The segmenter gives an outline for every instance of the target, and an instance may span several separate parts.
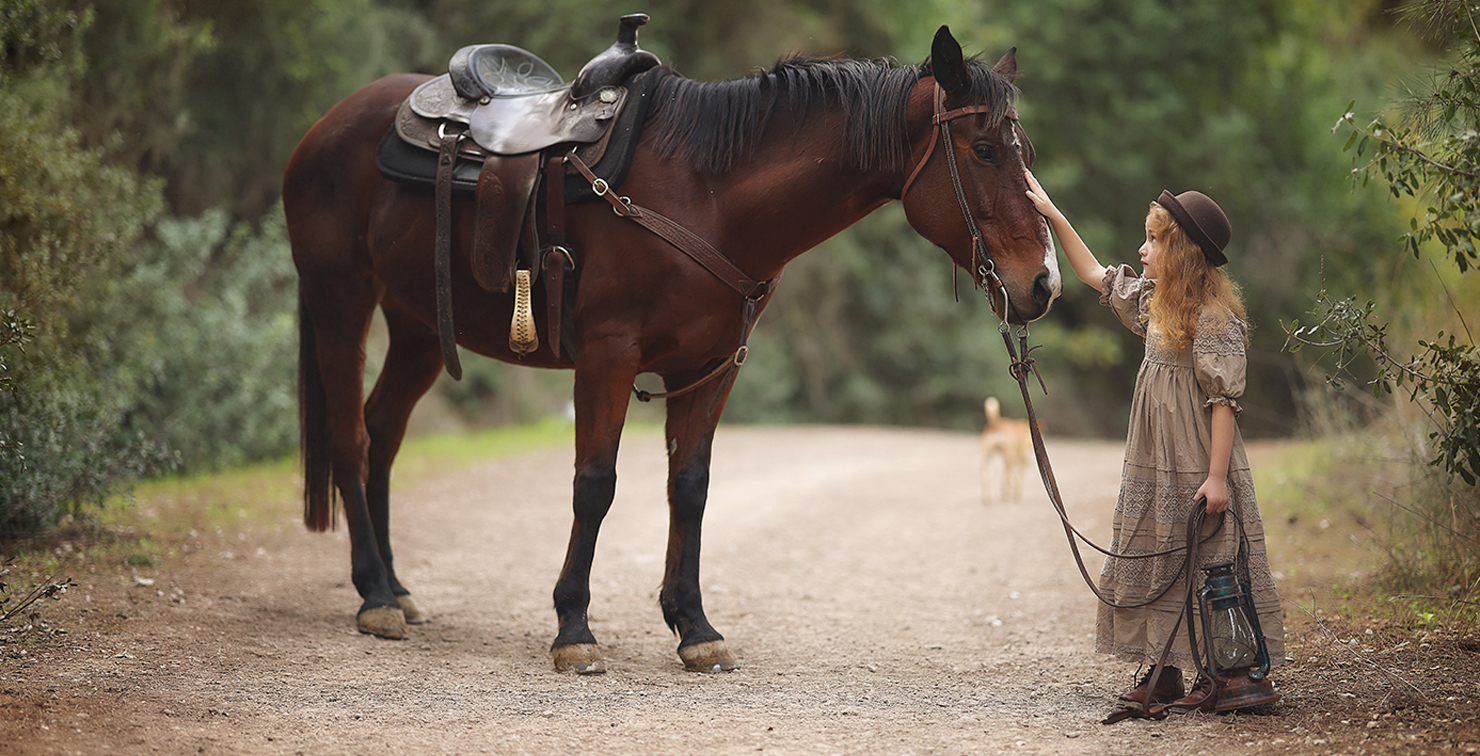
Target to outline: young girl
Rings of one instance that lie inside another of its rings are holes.
[[[1028,196],[1051,224],[1078,278],[1095,289],[1124,325],[1145,339],[1145,353],[1134,391],[1120,491],[1114,514],[1112,552],[1130,554],[1151,553],[1184,546],[1187,517],[1196,500],[1205,496],[1210,525],[1221,511],[1241,521],[1249,543],[1248,566],[1254,601],[1272,665],[1283,663],[1285,656],[1282,614],[1265,551],[1264,536],[1248,462],[1236,423],[1245,382],[1247,326],[1239,289],[1221,268],[1232,229],[1220,207],[1208,197],[1192,190],[1175,196],[1164,190],[1145,218],[1146,239],[1138,251],[1143,271],[1139,277],[1128,265],[1103,268],[1032,174],[1027,172]],[[1178,619],[1185,590],[1185,578],[1163,596],[1142,608],[1116,609],[1101,603],[1096,624],[1096,651],[1153,668]],[[1118,605],[1144,602],[1178,573],[1182,558],[1177,554],[1149,559],[1107,558],[1100,576],[1100,590]],[[1196,668],[1185,629],[1181,629],[1150,701],[1188,712],[1206,699],[1209,686],[1199,678],[1188,693],[1180,669]],[[1235,560],[1240,529],[1229,519],[1215,537],[1201,546],[1199,566]],[[1150,669],[1120,700],[1140,705],[1147,697]]]

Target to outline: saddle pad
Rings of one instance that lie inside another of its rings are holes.
[[[387,132],[378,145],[375,158],[376,166],[380,174],[388,180],[430,193],[434,191],[438,154],[414,147],[401,139],[393,126]],[[462,159],[455,165],[453,173],[453,188],[455,192],[474,194],[483,160]]]
[[[651,70],[634,75],[622,84],[628,91],[625,105],[616,119],[602,155],[593,168],[597,175],[603,176],[613,189],[619,189],[626,176],[657,78]],[[428,192],[434,191],[437,162],[437,153],[409,144],[403,140],[393,125],[382,139],[376,151],[376,166],[382,176],[389,180]],[[453,172],[453,189],[458,192],[475,193],[482,162],[481,155],[463,153]],[[588,183],[582,180],[565,182],[566,203],[580,202],[596,198]]]

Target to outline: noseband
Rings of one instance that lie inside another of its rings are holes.
[[[1004,283],[997,273],[988,248],[978,226],[974,221],[964,190],[950,129],[950,121],[967,116],[989,113],[995,108],[989,105],[972,105],[948,111],[944,109],[944,90],[937,82],[934,92],[934,110],[933,123],[940,128],[932,130],[926,153],[907,178],[900,197],[902,201],[933,154],[937,141],[942,140],[949,146],[944,152],[958,205],[966,226],[972,237],[973,248],[974,282],[991,299],[995,309],[995,295],[1000,294],[1002,301],[1002,319],[1005,324],[1011,312],[1011,303]],[[1010,105],[1005,116],[1015,129],[1018,122],[1017,111]]]

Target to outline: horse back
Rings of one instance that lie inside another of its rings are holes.
[[[399,105],[419,84],[431,77],[420,74],[397,74],[384,77],[356,91],[332,108],[308,130],[293,153],[285,170],[283,192],[285,207],[288,211],[311,204],[314,196],[326,191],[344,192],[373,183],[365,180],[367,173],[379,179],[374,163],[374,149],[392,124]]]
[[[416,86],[430,77],[418,74],[395,74],[378,80],[356,91],[328,111],[305,134],[291,156],[284,174],[283,201],[293,256],[301,273],[314,264],[345,264],[346,241],[363,238],[369,215],[372,194],[382,182],[373,158],[377,144],[392,125],[397,108]]]

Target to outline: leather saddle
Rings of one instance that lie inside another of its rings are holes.
[[[625,176],[655,77],[645,75],[661,61],[637,45],[637,29],[649,20],[645,13],[621,16],[616,43],[586,64],[570,84],[535,54],[507,44],[483,44],[464,47],[451,56],[449,71],[418,86],[398,109],[393,125],[378,147],[376,161],[381,174],[390,180],[432,191],[436,195],[439,322],[449,374],[461,374],[451,340],[450,283],[444,283],[450,235],[451,196],[455,192],[474,192],[477,212],[472,260],[474,277],[483,289],[506,292],[517,285],[516,300],[528,305],[528,281],[544,270],[550,311],[548,344],[560,355],[562,303],[575,271],[575,257],[564,246],[563,205],[595,197],[586,181],[566,184],[564,155],[573,150],[615,189]],[[511,338],[511,347],[522,354],[538,347],[528,312],[523,313],[530,338]],[[521,312],[515,311],[514,331],[519,332]],[[541,209],[546,217],[543,230],[538,220]]]

